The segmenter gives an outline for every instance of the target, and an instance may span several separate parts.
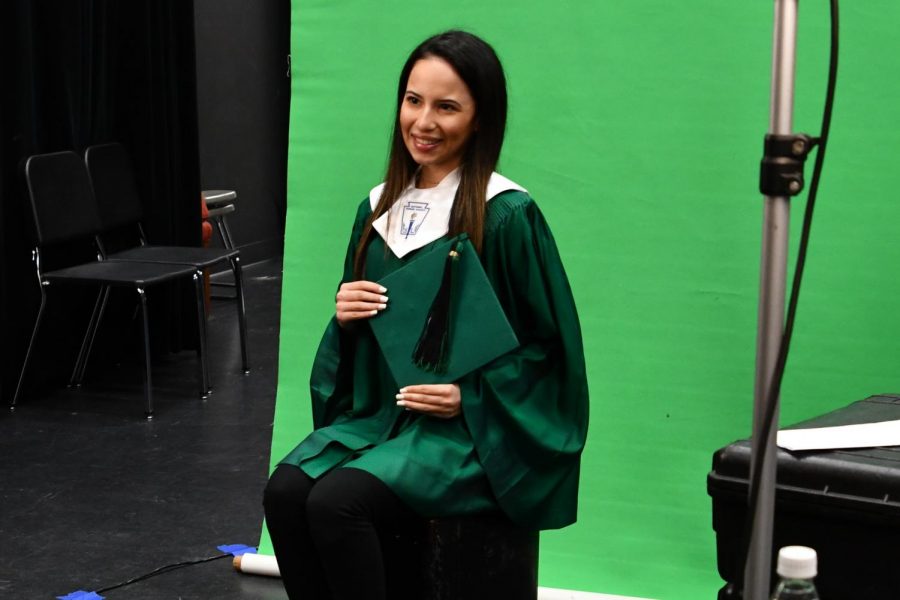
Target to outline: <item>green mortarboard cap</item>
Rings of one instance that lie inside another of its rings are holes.
[[[387,288],[390,299],[386,309],[370,320],[370,324],[396,382],[401,387],[408,385],[453,382],[518,346],[518,341],[483,269],[476,251],[466,236],[462,235],[424,250],[407,264],[377,282]],[[422,343],[440,351],[440,360],[422,360]]]

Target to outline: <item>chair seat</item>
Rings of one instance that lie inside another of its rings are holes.
[[[239,250],[182,246],[139,246],[120,252],[108,255],[108,262],[140,261],[147,263],[160,263],[182,265],[191,265],[198,268],[205,268],[221,262],[226,262],[240,254]]]
[[[169,264],[142,262],[127,262],[99,261],[101,262],[88,263],[48,272],[42,273],[42,279],[48,282],[73,282],[141,287],[148,286],[183,277],[188,277],[196,271],[195,267]]]
[[[210,208],[228,203],[232,203],[237,197],[235,190],[204,190],[202,193],[208,207]]]

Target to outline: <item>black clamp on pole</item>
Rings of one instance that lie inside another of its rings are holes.
[[[772,134],[766,134],[764,145],[764,156],[761,162],[760,177],[760,192],[766,197],[783,197],[794,196],[800,193],[804,186],[803,165],[810,151],[819,143],[820,139],[803,134],[782,135]]]

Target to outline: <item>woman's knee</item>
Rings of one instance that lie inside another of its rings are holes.
[[[353,506],[352,498],[348,495],[348,491],[339,485],[334,485],[333,472],[316,481],[305,502],[305,510],[310,526],[320,525],[328,527],[336,521],[345,518],[348,513],[348,508]]]
[[[306,500],[306,510],[310,524],[316,524],[327,526],[342,521],[363,520],[377,524],[386,518],[390,520],[396,510],[395,505],[401,504],[391,491],[380,479],[365,471],[352,468],[339,468],[317,481]]]
[[[279,465],[272,474],[264,490],[263,501],[267,514],[272,510],[287,508],[302,511],[314,481],[299,469],[290,465]]]

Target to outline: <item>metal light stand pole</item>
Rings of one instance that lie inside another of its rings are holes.
[[[744,576],[744,600],[766,600],[770,592],[770,582],[777,450],[775,444],[777,427],[773,427],[765,440],[760,439],[767,400],[775,403],[774,418],[778,421],[778,398],[767,398],[776,363],[779,344],[783,333],[789,235],[789,196],[765,196],[763,226],[754,399],[753,432],[751,450],[751,470],[764,445],[766,449],[759,492],[759,497]],[[792,134],[796,40],[798,0],[775,0],[775,9],[769,133],[786,136]]]

